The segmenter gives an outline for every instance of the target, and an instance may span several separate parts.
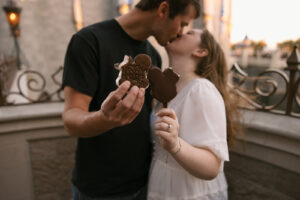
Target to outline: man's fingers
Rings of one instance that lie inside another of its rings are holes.
[[[143,106],[144,102],[145,94],[145,89],[140,87],[139,92],[135,101],[130,111],[131,112],[128,112],[126,116],[123,116],[128,119],[128,122],[132,122],[134,120],[141,110]]]
[[[133,86],[130,90],[126,97],[123,100],[123,106],[125,106],[125,108],[131,108],[134,104],[139,94],[139,88],[137,86]]]
[[[108,112],[114,109],[119,102],[124,96],[127,93],[130,86],[130,82],[129,81],[125,81],[120,85],[118,89],[109,94],[109,95],[105,100],[102,105],[102,109],[106,112]]]
[[[129,123],[132,122],[141,110],[144,102],[145,94],[145,89],[143,88],[140,89],[136,86],[134,86],[128,91],[130,85],[127,85],[123,83],[119,88],[119,89],[111,93],[107,98],[103,104],[101,108],[106,115],[109,115],[109,118],[116,123],[120,125],[124,125]],[[124,97],[125,93],[127,95]]]
[[[124,115],[126,115],[126,113],[130,111],[131,107],[132,108],[136,98],[139,92],[139,91],[138,87],[134,86],[133,86],[128,93],[124,99],[118,103],[113,112],[113,115],[119,118],[123,118]]]

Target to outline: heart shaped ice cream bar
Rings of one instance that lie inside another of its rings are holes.
[[[115,64],[115,68],[119,70],[120,70],[119,75],[116,81],[117,86],[121,85],[125,80],[126,80],[130,81],[131,85],[135,85],[140,88],[146,88],[149,86],[149,82],[147,78],[147,72],[151,65],[151,59],[148,55],[144,54],[138,54],[133,61],[132,57],[125,55],[124,60],[120,63]]]
[[[179,75],[174,72],[171,68],[168,68],[162,72],[159,67],[151,67],[148,73],[148,78],[150,82],[152,90],[152,96],[162,103],[164,108],[167,108],[168,102],[170,101],[177,95],[176,84],[179,79]]]

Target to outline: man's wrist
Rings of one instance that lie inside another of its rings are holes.
[[[99,117],[98,115],[100,122],[101,126],[108,131],[108,130],[112,129],[116,127],[116,125],[110,120],[109,119],[107,114],[101,110],[98,111]]]

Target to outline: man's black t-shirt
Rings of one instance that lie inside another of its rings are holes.
[[[73,184],[78,187],[81,192],[93,197],[100,197],[120,195],[126,195],[136,191],[147,183],[149,166],[150,165],[152,148],[150,135],[149,118],[151,110],[151,99],[149,90],[147,88],[145,102],[141,111],[134,121],[127,125],[113,129],[96,137],[90,138],[79,138],[76,151],[76,161],[72,179]],[[152,59],[152,64],[161,67],[161,59],[158,53],[148,41],[138,41],[131,38],[121,27],[116,20],[112,19],[86,27],[77,33],[73,35],[68,47],[65,59],[63,79],[63,86],[69,86],[78,91],[92,97],[92,100],[89,107],[89,111],[95,111],[99,110],[103,101],[109,94],[109,93],[117,88],[115,81],[118,75],[119,71],[114,68],[114,64],[123,61],[124,55],[128,55],[134,58],[137,54],[144,53],[149,55]]]

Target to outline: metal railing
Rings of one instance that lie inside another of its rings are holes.
[[[6,56],[1,54],[0,57],[0,106],[6,104],[6,96],[10,87],[11,87],[14,78],[17,72],[17,61],[15,58]]]
[[[45,77],[37,71],[31,70],[20,71],[16,78],[15,75],[17,74],[8,73],[10,68],[11,69],[15,68],[16,63],[16,59],[8,59],[5,56],[4,59],[0,60],[0,106],[11,106],[19,104],[36,103],[46,102],[53,101],[64,101],[63,91],[61,87],[61,81],[57,78],[63,71],[63,67],[61,66],[51,75],[51,79],[55,86],[56,87],[53,92],[49,92],[46,88],[46,81]],[[16,96],[24,100],[20,103],[13,101],[9,100],[11,96]],[[11,83],[15,78],[16,89],[14,90],[11,89],[12,84],[7,84],[8,76]],[[37,93],[37,97],[33,98],[30,94]]]
[[[251,77],[244,71],[240,68],[238,64],[234,64],[231,69],[233,82],[229,84],[239,96],[246,101],[248,105],[245,105],[241,107],[252,108],[258,110],[280,114],[287,115],[295,117],[300,117],[300,97],[299,92],[300,76],[300,55],[296,45],[287,60],[287,67],[284,68],[284,70],[274,69],[268,69],[262,72],[257,76]],[[277,93],[277,97],[273,97],[274,102],[269,104],[261,100],[266,98],[270,99]],[[274,78],[274,74],[282,80]],[[279,92],[279,86],[284,87]]]
[[[287,66],[284,70],[274,69],[268,69],[255,76],[250,76],[236,64],[232,65],[231,73],[233,81],[228,84],[234,89],[234,91],[247,103],[242,105],[242,107],[280,114],[296,117],[300,117],[300,97],[299,93],[300,75],[300,56],[296,46],[287,60]],[[44,76],[39,72],[31,70],[27,70],[20,73],[16,79],[17,91],[12,91],[4,90],[3,83],[3,74],[5,70],[12,65],[13,61],[4,58],[4,62],[0,60],[0,86],[0,106],[6,106],[20,104],[15,102],[10,102],[7,100],[9,96],[16,95],[25,99],[29,103],[36,103],[54,101],[64,101],[63,91],[61,88],[61,81],[57,77],[63,73],[63,67],[59,67],[50,77],[57,88],[52,92],[46,91],[46,81]],[[25,89],[30,92],[34,92],[39,94],[37,98],[33,98],[24,91],[24,77],[27,88]],[[262,98],[269,99],[276,94],[276,98],[273,98],[274,102],[270,103],[261,101]],[[272,76],[276,74],[281,80],[276,79]]]

